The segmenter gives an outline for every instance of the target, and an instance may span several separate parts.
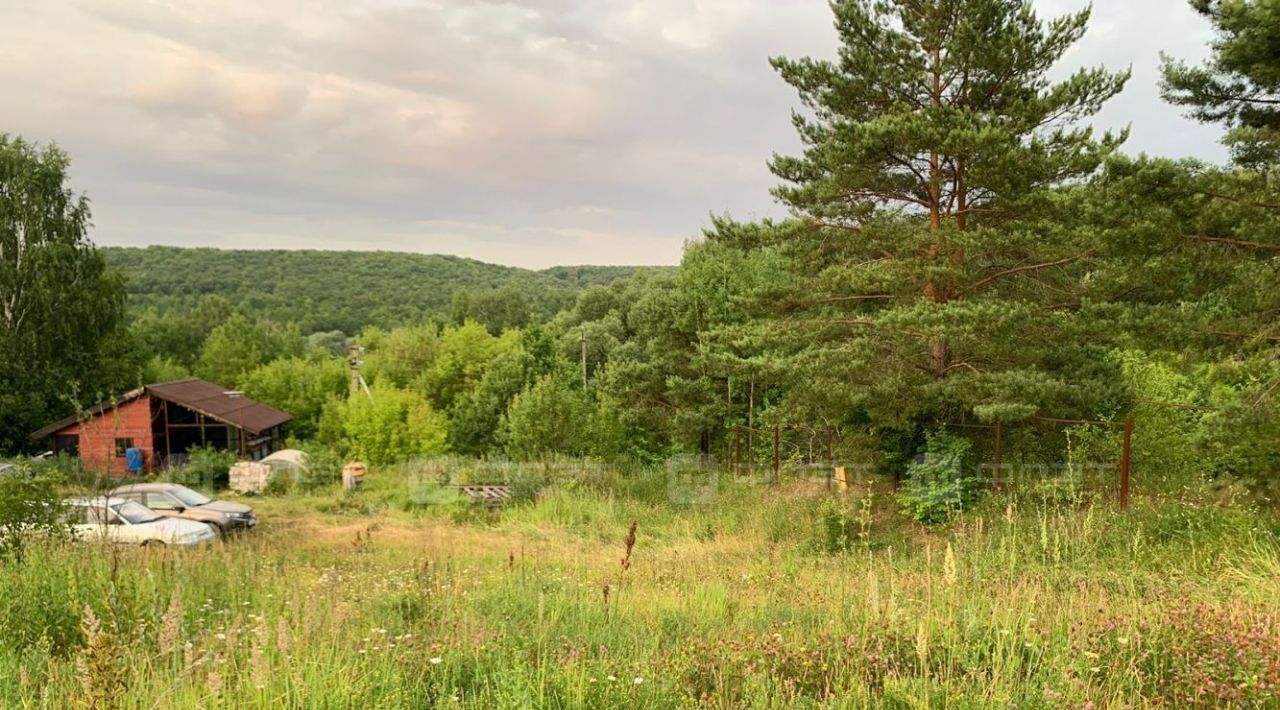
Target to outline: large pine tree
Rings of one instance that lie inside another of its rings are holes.
[[[1280,158],[1280,0],[1192,0],[1191,5],[1213,23],[1217,36],[1212,45],[1212,57],[1200,67],[1165,57],[1163,95],[1174,104],[1188,107],[1192,116],[1205,122],[1223,122],[1232,129],[1226,138],[1238,162],[1251,165],[1275,164]]]
[[[1084,122],[1123,88],[1128,74],[1086,68],[1055,84],[1047,74],[1086,30],[1088,11],[1044,22],[1026,0],[838,0],[832,4],[841,44],[836,60],[775,58],[773,64],[805,104],[793,119],[806,148],[800,156],[776,156],[770,165],[784,183],[774,191],[798,219],[773,231],[775,244],[793,266],[767,300],[766,339],[772,352],[795,375],[791,390],[794,406],[847,418],[856,411],[881,424],[907,426],[977,417],[990,421],[1087,410],[1105,394],[1109,378],[1095,371],[1088,340],[1078,322],[1083,275],[1104,248],[1087,229],[1075,228],[1071,193],[1057,189],[1090,176],[1124,138],[1123,133],[1096,135]]]

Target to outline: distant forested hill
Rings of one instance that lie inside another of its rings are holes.
[[[144,248],[102,247],[107,262],[121,270],[128,280],[129,310],[135,316],[153,308],[162,312],[193,308],[204,296],[218,295],[271,321],[296,323],[304,333],[338,329],[352,334],[367,325],[389,326],[419,320],[426,316],[451,317],[471,305],[513,300],[533,317],[550,315],[570,305],[580,290],[631,276],[638,267],[614,266],[570,266],[538,271],[495,265],[452,256],[386,252],[231,250],[151,246]]]

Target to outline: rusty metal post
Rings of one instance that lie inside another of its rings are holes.
[[[775,426],[774,436],[773,457],[773,467],[774,483],[780,482],[780,426]]]
[[[1134,419],[1131,414],[1124,424],[1120,479],[1120,509],[1127,509],[1129,504],[1131,473],[1131,462],[1132,436],[1134,428]]]
[[[734,439],[734,447],[733,470],[735,475],[739,475],[741,471],[741,426],[736,426],[734,430],[735,434]]]
[[[994,489],[998,491],[1002,488],[1002,424],[998,421],[995,425],[994,476]]]

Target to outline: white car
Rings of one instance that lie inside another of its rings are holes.
[[[115,497],[82,497],[65,500],[73,535],[80,540],[104,540],[119,544],[147,545],[158,544],[189,546],[211,542],[217,539],[217,533],[207,524],[180,518],[167,518],[137,502]]]

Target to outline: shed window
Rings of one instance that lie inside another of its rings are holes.
[[[131,438],[115,438],[115,455],[122,458],[125,457],[128,449],[134,448],[133,439]]]

